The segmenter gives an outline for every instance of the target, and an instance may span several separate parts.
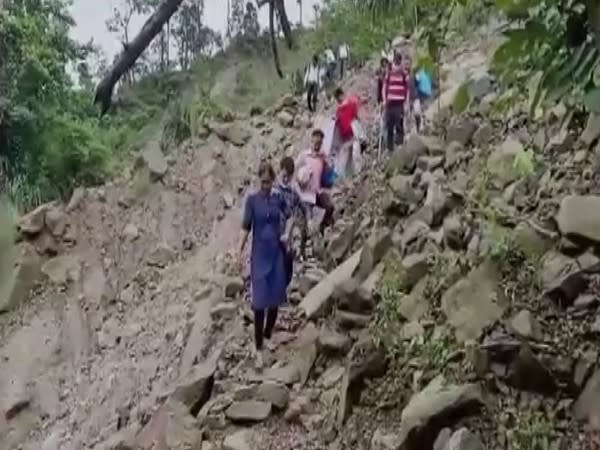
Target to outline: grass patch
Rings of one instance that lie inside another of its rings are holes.
[[[548,450],[550,447],[553,429],[552,424],[544,414],[537,412],[525,412],[514,417],[514,422],[513,426],[508,432],[508,439],[511,445],[514,450]]]

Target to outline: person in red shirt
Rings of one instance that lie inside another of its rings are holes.
[[[404,121],[405,111],[409,103],[409,76],[405,68],[402,63],[402,56],[397,50],[394,54],[393,62],[384,80],[382,91],[382,97],[385,110],[385,124],[387,131],[387,147],[389,152],[393,152],[395,142],[402,143],[404,139]]]
[[[337,172],[342,177],[355,171],[359,171],[361,166],[361,151],[364,144],[364,136],[360,125],[358,112],[359,106],[359,101],[357,97],[352,95],[346,97],[343,89],[337,88],[334,94],[337,103],[336,116],[337,131],[341,141],[341,144],[338,151],[337,164]]]

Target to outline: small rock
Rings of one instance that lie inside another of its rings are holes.
[[[457,431],[453,434],[444,448],[444,450],[485,450],[480,438],[476,435],[468,430],[469,429],[463,427]]]
[[[123,231],[123,236],[132,241],[137,239],[139,236],[139,231],[137,227],[133,224],[129,223],[125,227]]]
[[[399,450],[398,443],[399,438],[397,434],[390,433],[386,433],[378,427],[375,431],[371,440],[370,450]]]
[[[280,410],[285,409],[289,401],[289,390],[283,385],[269,382],[265,382],[257,387],[254,395],[257,400],[269,402],[273,405],[273,407]]]
[[[164,268],[172,262],[175,258],[175,253],[170,247],[165,244],[159,244],[153,250],[148,257],[147,264],[154,267]]]
[[[305,412],[307,408],[310,404],[310,398],[303,396],[299,396],[294,399],[290,404],[284,415],[284,419],[289,422],[292,422],[296,420]]]
[[[269,416],[271,412],[271,403],[263,401],[250,400],[246,401],[240,401],[232,403],[225,412],[227,418],[233,422],[260,422],[266,420]]]
[[[347,354],[351,347],[352,343],[351,339],[346,335],[329,330],[324,329],[320,331],[318,339],[318,344],[320,351],[331,356],[336,355],[343,355]]]
[[[256,450],[253,446],[253,436],[251,430],[245,430],[241,429],[225,437],[222,447],[222,450]]]
[[[244,288],[244,283],[241,277],[229,277],[224,285],[224,293],[227,298],[235,298],[239,294],[243,292]]]
[[[543,337],[540,324],[535,319],[529,310],[522,310],[511,319],[511,327],[515,333],[521,337],[527,339],[541,340]]]
[[[280,124],[284,127],[290,127],[293,125],[294,121],[294,115],[287,111],[286,110],[282,110],[277,114],[277,118]]]
[[[224,193],[223,194],[223,200],[225,207],[225,208],[230,209],[232,208],[234,204],[234,200],[233,196],[230,192],[226,192]]]

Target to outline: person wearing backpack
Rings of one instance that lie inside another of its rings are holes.
[[[321,70],[319,62],[319,58],[316,53],[313,57],[312,62],[307,67],[305,71],[304,82],[307,98],[307,105],[310,112],[315,112],[317,107],[318,95],[321,85]]]
[[[319,232],[323,235],[327,227],[333,226],[334,222],[334,205],[326,189],[330,188],[335,178],[335,174],[332,167],[322,149],[323,145],[324,134],[321,129],[314,129],[311,136],[312,140],[312,144],[310,149],[300,154],[296,163],[298,170],[297,179],[300,191],[299,192],[300,198],[310,212],[315,205],[325,211],[321,222],[319,225]]]
[[[404,140],[404,119],[407,107],[410,103],[409,94],[409,77],[405,68],[402,63],[402,56],[397,50],[394,54],[393,62],[384,80],[382,91],[382,98],[385,111],[385,125],[387,132],[387,148],[390,153],[393,152],[395,143],[402,143]]]
[[[329,47],[324,50],[324,57],[327,69],[327,77],[329,81],[333,80],[335,76],[336,64],[336,57],[334,51]]]
[[[415,123],[417,132],[420,133],[423,125],[423,110],[425,103],[433,95],[432,82],[429,74],[425,69],[421,68],[417,70],[412,78],[411,85],[413,96],[412,94],[413,102],[412,109],[415,119]]]

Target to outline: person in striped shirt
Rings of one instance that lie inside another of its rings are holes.
[[[407,107],[410,103],[409,98],[409,76],[405,68],[402,63],[402,57],[400,53],[396,51],[390,68],[384,79],[382,91],[382,97],[385,108],[385,124],[387,131],[387,147],[389,152],[393,152],[395,143],[403,143],[404,139],[404,118]]]

